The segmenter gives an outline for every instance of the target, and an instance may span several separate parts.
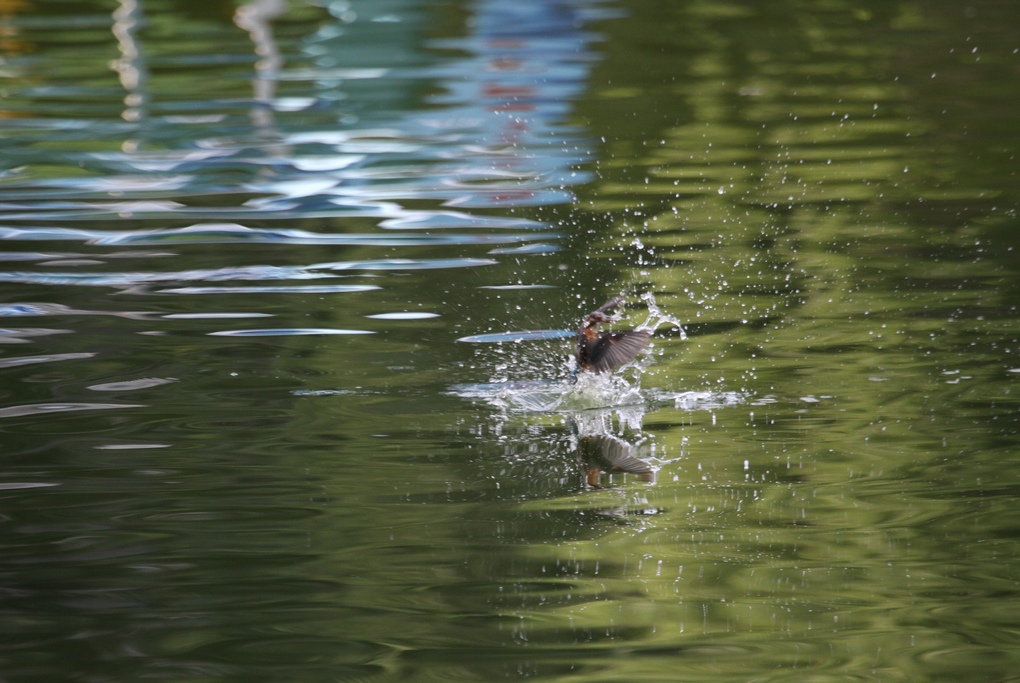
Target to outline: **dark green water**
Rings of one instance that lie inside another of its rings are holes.
[[[739,2],[296,0],[290,2],[0,1],[0,674],[4,681],[771,681],[1017,681],[1020,657],[1020,230],[1016,149],[1020,146],[1020,5],[1008,2]],[[647,300],[684,327],[659,326],[651,352],[611,381],[567,383],[570,334],[584,314],[623,291],[629,298],[622,328],[645,321]],[[540,339],[498,344],[463,337],[541,330]]]

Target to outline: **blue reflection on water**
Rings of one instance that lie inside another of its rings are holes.
[[[3,186],[15,200],[0,204],[0,216],[21,221],[93,219],[115,213],[154,218],[175,216],[216,217],[217,211],[174,200],[174,193],[194,197],[246,191],[258,195],[228,209],[235,218],[257,211],[259,219],[300,215],[377,217],[389,222],[382,227],[407,229],[447,226],[451,220],[476,227],[538,228],[532,221],[405,207],[409,200],[436,200],[450,207],[476,209],[569,203],[573,198],[568,187],[588,179],[571,168],[589,156],[588,141],[564,120],[572,99],[580,93],[595,56],[589,46],[598,37],[580,27],[600,13],[575,4],[478,2],[470,36],[419,42],[430,15],[407,1],[358,5],[357,30],[347,29],[354,17],[344,3],[326,5],[338,22],[324,24],[301,42],[301,57],[281,51],[272,23],[286,10],[281,2],[249,2],[238,14],[237,25],[249,34],[259,50],[248,130],[237,134],[236,120],[209,118],[216,109],[231,109],[236,102],[161,100],[153,90],[153,71],[162,58],[150,57],[145,34],[137,32],[145,18],[140,4],[124,2],[113,16],[113,34],[122,56],[113,64],[126,94],[119,120],[77,118],[29,118],[8,122],[23,129],[24,142],[90,139],[125,140],[121,150],[48,152],[48,161],[83,167],[89,175],[19,179],[14,169]],[[203,110],[202,126],[187,129],[202,136],[181,137],[182,115],[169,110]],[[439,85],[424,108],[410,106],[423,81]],[[37,152],[29,145],[16,148],[9,164],[37,161]],[[19,94],[37,98],[61,86],[29,84]],[[280,239],[301,239],[297,234],[276,233]],[[302,85],[303,95],[292,93],[292,84]],[[286,95],[276,93],[282,83],[289,84]]]
[[[237,32],[221,50],[256,47],[249,99],[226,88],[221,97],[209,97],[207,88],[166,89],[159,74],[187,62],[199,65],[199,52],[160,51],[159,37],[144,30],[146,5],[126,0],[112,13],[108,39],[121,54],[112,65],[122,90],[102,89],[70,80],[14,79],[11,86],[23,111],[3,123],[18,137],[0,166],[0,239],[11,246],[2,260],[30,264],[0,274],[4,284],[51,287],[100,286],[134,294],[242,296],[264,294],[358,294],[399,286],[387,273],[473,269],[559,252],[561,235],[542,222],[513,214],[516,207],[570,204],[574,199],[570,187],[589,178],[573,169],[590,157],[589,138],[566,120],[573,99],[581,93],[596,55],[591,46],[599,37],[584,27],[606,13],[593,4],[477,2],[463,37],[422,39],[434,18],[432,11],[404,0],[359,4],[355,16],[345,2],[324,5],[334,19],[297,38],[282,38],[277,26],[290,9],[278,0],[245,2],[236,17]],[[229,250],[210,266],[192,267],[189,260],[214,244],[344,247],[364,248],[355,259],[295,264],[281,252],[281,261],[233,264]],[[41,241],[86,244],[86,253],[44,253],[17,248],[18,243]],[[122,269],[112,259],[126,248],[155,245],[166,252],[131,252],[133,261],[160,258],[160,264]],[[64,111],[38,103],[84,97],[96,106]],[[475,286],[519,289],[551,286],[541,282],[489,282]],[[31,315],[25,304],[11,304],[6,315]],[[313,230],[280,223],[317,218]],[[415,248],[444,249],[442,256],[406,253]],[[339,220],[357,220],[357,230]]]

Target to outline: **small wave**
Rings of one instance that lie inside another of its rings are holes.
[[[274,317],[274,314],[251,312],[209,312],[207,313],[184,313],[166,314],[159,317],[164,319],[181,320],[204,320],[209,319],[213,320],[228,319],[238,319],[253,318]]]
[[[145,407],[144,405],[136,404],[79,403],[56,403],[30,404],[0,408],[0,419],[6,418],[55,413],[94,410],[108,410]]]
[[[95,357],[98,354],[89,352],[73,352],[71,353],[63,353],[31,356],[13,357],[0,359],[0,368],[15,367],[25,365],[58,361],[83,359]]]
[[[427,312],[391,312],[389,313],[372,314],[364,316],[371,319],[388,320],[419,320],[437,318],[440,314]]]
[[[543,340],[573,337],[576,333],[571,330],[545,330],[511,331],[466,336],[457,339],[458,342],[477,343],[508,343],[532,340]]]
[[[9,490],[18,490],[53,487],[62,485],[58,482],[0,482],[0,490],[8,491]]]
[[[367,330],[324,328],[269,328],[265,329],[230,330],[207,333],[210,336],[251,337],[284,336],[329,335],[361,335],[374,334],[374,332]]]
[[[263,294],[268,293],[295,294],[319,294],[363,292],[381,289],[381,287],[373,285],[347,285],[336,284],[332,285],[296,285],[290,286],[284,285],[262,286],[214,286],[169,288],[157,290],[161,294],[167,293],[178,294]]]
[[[131,391],[159,386],[171,383],[177,382],[177,378],[139,378],[141,379],[104,383],[91,385],[87,388],[94,391],[114,392],[127,391]]]

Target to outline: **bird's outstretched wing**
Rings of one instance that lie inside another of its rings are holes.
[[[648,344],[652,333],[644,329],[626,332],[614,332],[606,334],[593,344],[590,357],[590,370],[597,373],[608,372],[634,359]]]
[[[617,297],[604,304],[599,308],[594,311],[588,315],[596,315],[602,313],[604,314],[606,310],[616,307],[620,306],[624,301],[623,297]]]

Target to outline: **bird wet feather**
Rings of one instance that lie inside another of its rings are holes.
[[[609,372],[635,359],[640,352],[647,346],[651,338],[651,330],[638,330],[622,332],[599,332],[599,325],[616,319],[605,312],[621,304],[623,298],[615,298],[587,316],[578,329],[575,354],[578,370],[600,373]]]

